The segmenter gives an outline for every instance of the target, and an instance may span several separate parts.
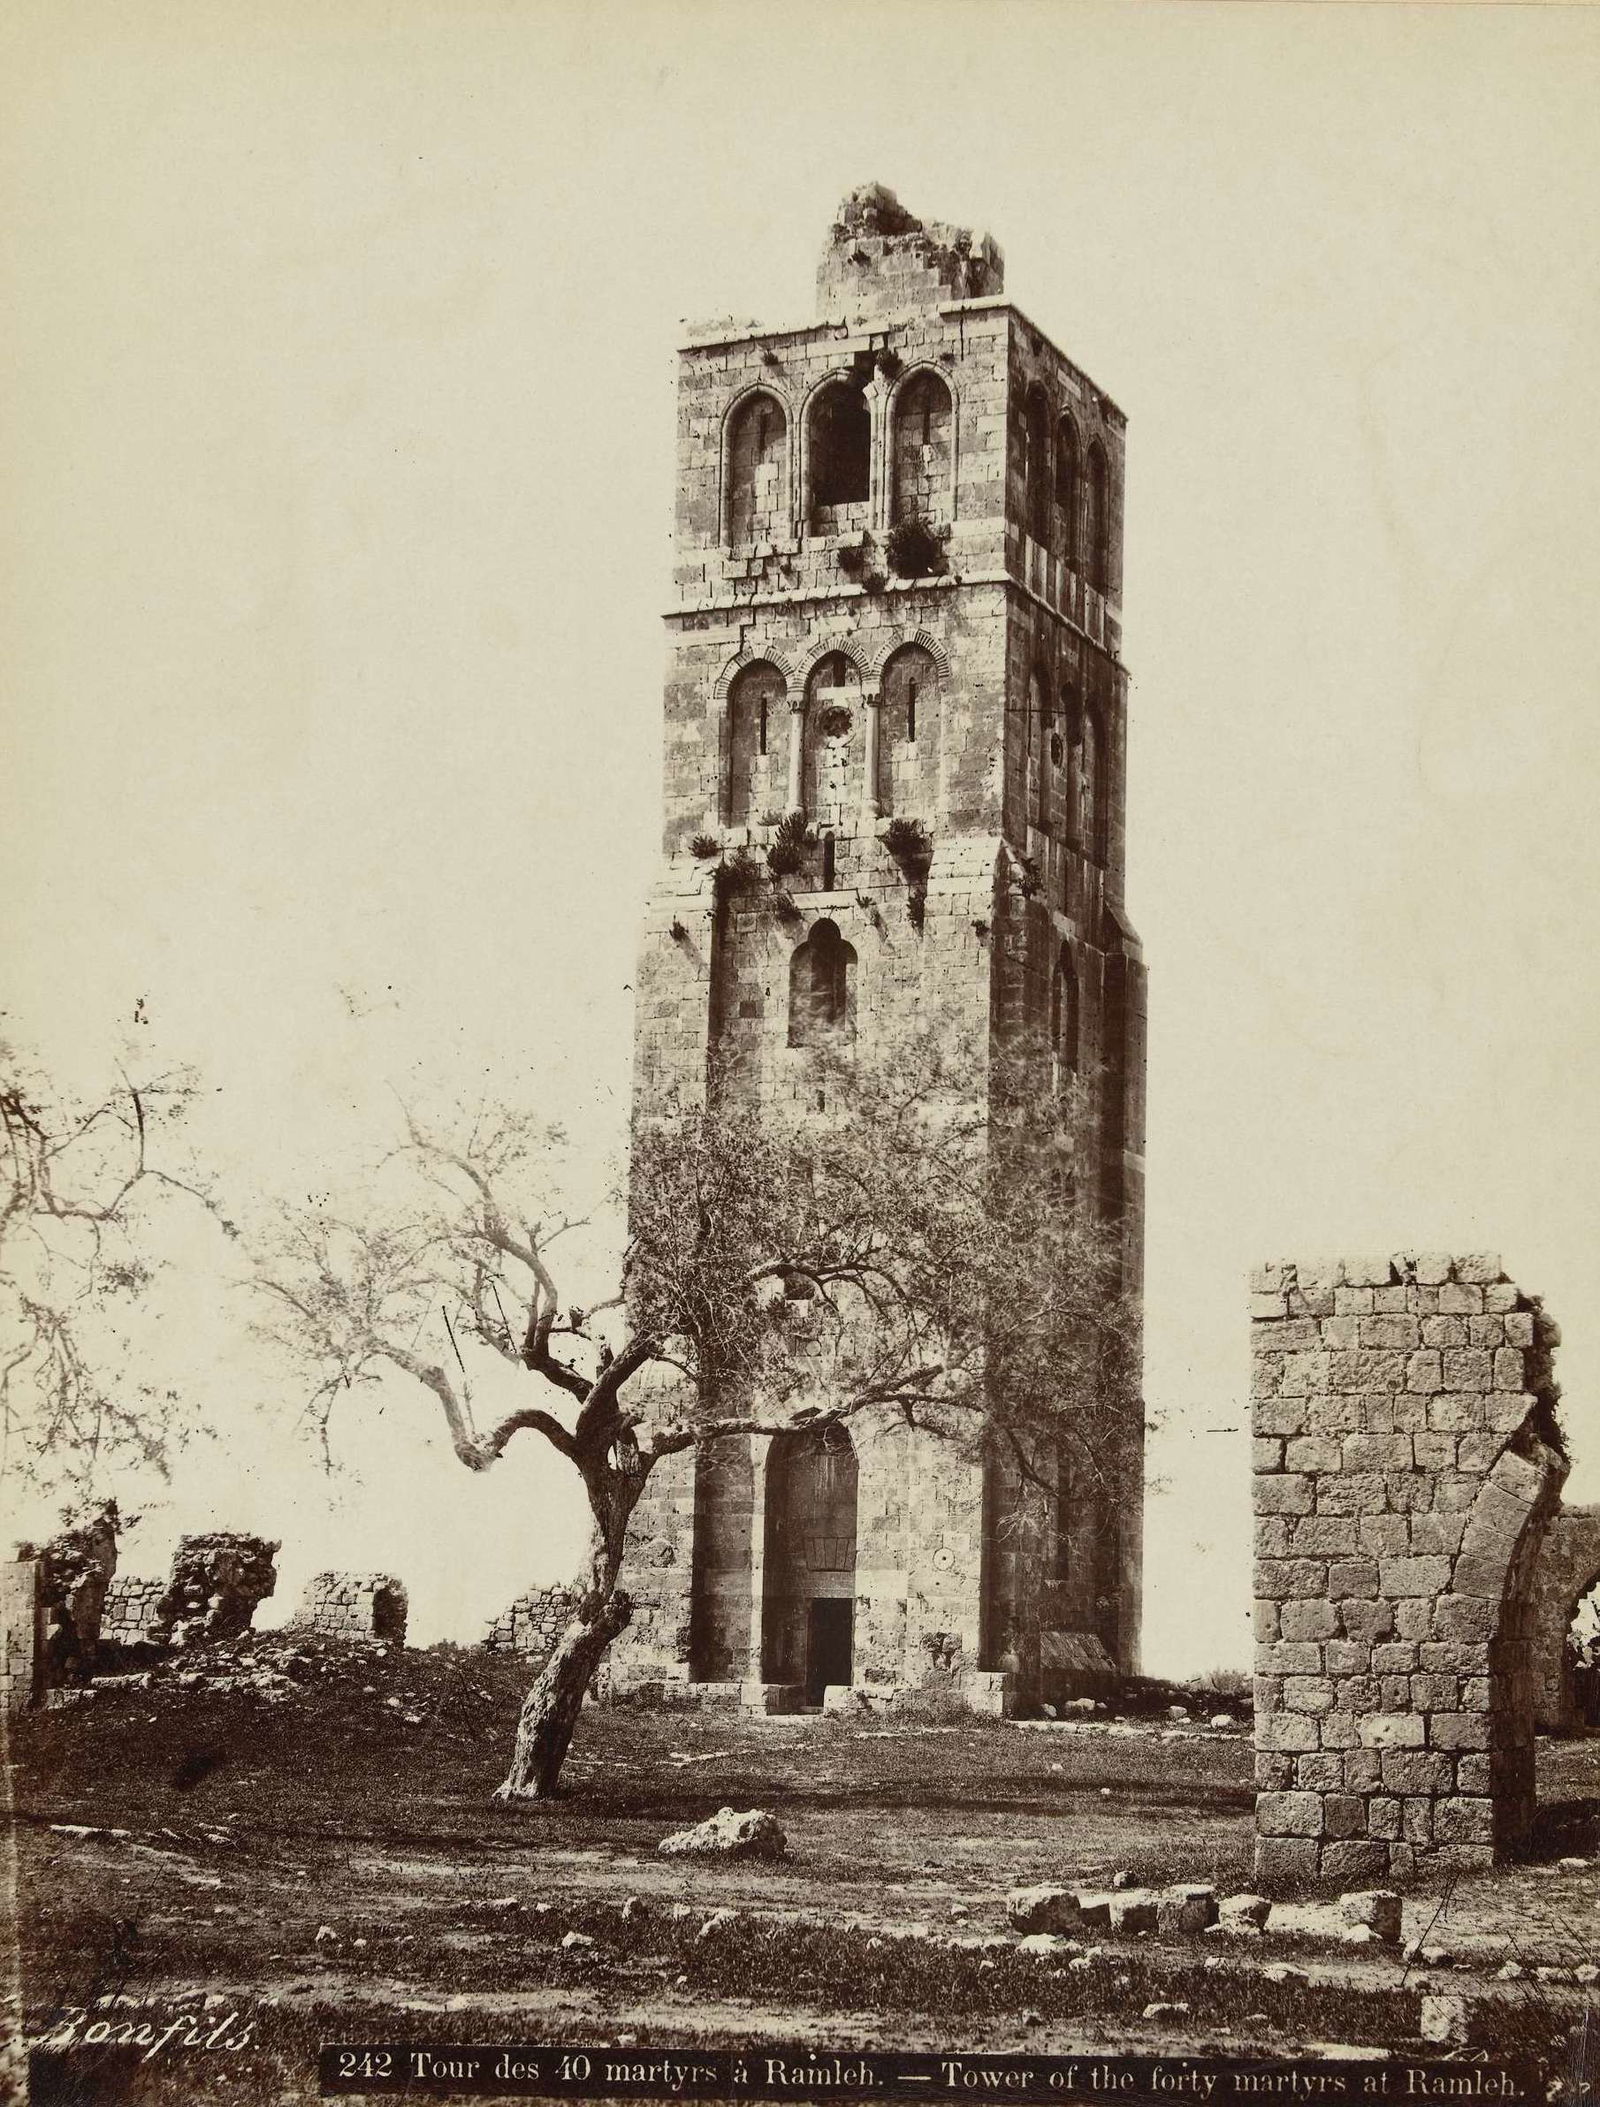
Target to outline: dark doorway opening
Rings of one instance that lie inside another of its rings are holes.
[[[852,1679],[854,1601],[848,1598],[812,1598],[809,1607],[807,1666],[805,1690],[807,1703],[821,1703],[827,1686],[848,1685]]]

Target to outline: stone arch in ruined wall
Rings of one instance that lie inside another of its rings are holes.
[[[1253,1278],[1252,1311],[1256,1615],[1257,1877],[1274,1887],[1404,1876],[1422,1866],[1477,1867],[1514,1855],[1526,1841],[1534,1810],[1535,1579],[1541,1543],[1567,1471],[1549,1362],[1556,1329],[1487,1253],[1270,1265]]]
[[[1537,1728],[1544,1731],[1566,1731],[1578,1724],[1566,1651],[1567,1634],[1580,1601],[1600,1580],[1600,1507],[1561,1508],[1551,1520],[1538,1553],[1533,1580],[1532,1629],[1534,1709]]]

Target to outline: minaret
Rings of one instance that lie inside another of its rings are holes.
[[[802,1103],[816,1035],[893,1033],[937,1003],[989,1074],[1009,1043],[1049,1037],[1052,1087],[1083,1086],[1092,1107],[1090,1205],[1119,1227],[1127,1287],[1142,1276],[1145,970],[1124,902],[1127,677],[1120,656],[1125,418],[1003,293],[1003,260],[992,240],[914,218],[881,186],[846,199],[818,268],[818,319],[790,329],[725,326],[696,333],[679,357],[676,559],[665,703],[664,865],[649,902],[637,986],[635,1120],[702,1097],[710,1074],[762,1104]],[[618,1681],[712,1684],[774,1709],[841,1683],[888,1690],[955,1663],[975,1703],[1001,1705],[1061,1692],[1097,1662],[1137,1666],[1143,1425],[1128,1425],[1112,1457],[1061,1459],[1059,1513],[1049,1546],[1004,1527],[1016,1487],[912,1432],[855,1425],[847,1455],[811,1453],[799,1438],[746,1440],[657,1476],[634,1521],[636,1622],[617,1649]],[[775,844],[787,865],[781,897],[716,884],[715,865],[741,849],[764,865]]]

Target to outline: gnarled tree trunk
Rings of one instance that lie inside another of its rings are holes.
[[[634,1604],[618,1584],[628,1522],[642,1490],[646,1473],[629,1430],[576,1457],[595,1523],[590,1590],[522,1704],[509,1773],[494,1796],[501,1802],[554,1796],[586,1693],[612,1641],[630,1623]]]
[[[578,1720],[583,1699],[611,1642],[631,1621],[632,1601],[624,1591],[616,1590],[597,1604],[592,1597],[569,1626],[524,1701],[519,1719],[509,1773],[494,1795],[498,1801],[553,1797]]]

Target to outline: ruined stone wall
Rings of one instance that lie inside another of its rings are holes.
[[[1536,1723],[1541,1731],[1566,1731],[1579,1723],[1575,1715],[1574,1694],[1567,1654],[1567,1636],[1580,1599],[1600,1580],[1600,1508],[1562,1508],[1552,1517],[1539,1551],[1533,1585],[1534,1698]]]
[[[488,1651],[515,1653],[542,1664],[554,1650],[563,1631],[577,1613],[583,1594],[577,1585],[555,1584],[529,1590],[509,1604],[489,1625],[482,1643]]]
[[[244,1532],[216,1531],[182,1536],[176,1550],[168,1584],[162,1596],[150,1634],[157,1642],[180,1647],[235,1637],[249,1629],[258,1603],[273,1593],[276,1583],[275,1556],[281,1545]]]
[[[1399,1257],[1265,1266],[1252,1280],[1258,1882],[1278,1885],[1405,1875],[1422,1863],[1471,1868],[1515,1852],[1525,1839],[1534,1807],[1531,1580],[1539,1543],[1567,1469],[1554,1416],[1553,1327],[1489,1255]]]
[[[161,1643],[157,1628],[160,1605],[169,1583],[161,1579],[130,1574],[118,1574],[108,1589],[102,1606],[101,1635],[103,1640],[121,1645]]]
[[[389,1574],[327,1571],[317,1574],[308,1582],[296,1623],[331,1636],[377,1639],[404,1645],[408,1613],[407,1591],[401,1582]]]
[[[9,1714],[36,1703],[44,1688],[44,1617],[38,1561],[30,1559],[0,1563],[0,1708]]]

